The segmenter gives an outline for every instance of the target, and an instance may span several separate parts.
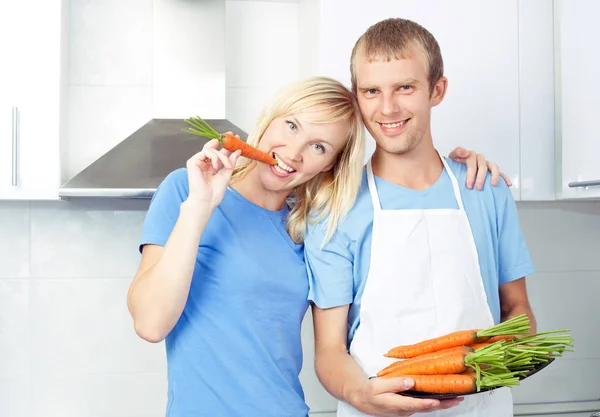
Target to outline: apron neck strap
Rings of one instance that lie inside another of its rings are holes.
[[[368,160],[367,167],[367,177],[369,189],[373,205],[375,212],[381,211],[381,206],[377,190],[375,183],[374,178],[371,159]],[[445,159],[438,154],[449,177],[451,181],[453,187],[453,191],[460,211],[464,211],[464,207],[461,196],[460,189],[458,182],[455,176],[452,171],[449,167]]]
[[[367,164],[367,173],[368,185],[375,213],[381,211],[381,207],[376,187],[372,167],[372,163],[370,158]]]
[[[454,193],[457,203],[459,207],[459,210],[464,211],[464,208],[461,196],[460,189],[458,182],[455,175],[454,175],[452,171],[449,167],[445,159],[438,153],[446,171],[447,172],[452,184]]]

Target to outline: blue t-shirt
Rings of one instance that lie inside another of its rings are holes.
[[[286,232],[284,223],[289,210],[270,211],[252,203],[232,189],[228,189],[221,204],[214,211],[201,238],[189,295],[181,317],[166,339],[168,374],[168,393],[167,416],[176,417],[202,416],[245,417],[305,417],[308,412],[299,378],[302,365],[301,324],[309,304],[307,299],[308,283],[302,245],[295,244]],[[186,169],[179,169],[168,175],[154,195],[145,221],[141,244],[165,245],[178,218],[181,203],[188,197],[189,189]]]
[[[348,346],[359,324],[361,299],[366,282],[370,264],[372,229],[374,211],[367,181],[366,168],[357,201],[330,241],[320,250],[325,234],[324,222],[309,227],[305,242],[305,254],[310,286],[309,299],[322,309],[351,304],[348,323]],[[491,186],[489,173],[482,191],[466,188],[466,165],[447,160],[448,164],[458,181],[464,206],[473,233],[478,255],[481,273],[488,303],[495,323],[500,323],[499,285],[520,278],[535,272],[520,227],[516,205],[509,188],[501,179],[497,186]],[[458,208],[451,181],[444,169],[439,179],[426,190],[419,191],[396,185],[375,176],[375,181],[382,209],[425,209]]]

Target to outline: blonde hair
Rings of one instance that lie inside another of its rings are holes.
[[[327,77],[312,77],[289,85],[280,91],[263,109],[253,130],[247,138],[247,143],[257,147],[264,133],[272,121],[277,118],[297,115],[304,112],[303,117],[311,123],[334,123],[340,121],[349,121],[349,126],[346,144],[331,169],[319,174],[307,182],[298,186],[293,193],[289,201],[291,209],[286,222],[287,232],[296,243],[303,243],[308,222],[315,223],[327,217],[327,229],[323,245],[332,237],[340,221],[353,206],[361,183],[364,153],[364,132],[359,107],[353,94],[342,83]],[[256,163],[246,158],[241,158],[233,173],[232,183],[241,179],[254,168]]]
[[[444,75],[443,61],[439,45],[434,37],[427,29],[412,21],[399,18],[391,18],[379,22],[371,26],[357,41],[352,52],[350,69],[351,73],[352,91],[357,93],[357,86],[355,70],[355,59],[359,50],[363,52],[365,56],[369,61],[381,59],[385,60],[396,59],[406,59],[415,48],[419,49],[424,55],[426,59],[430,92],[432,92],[436,83]]]

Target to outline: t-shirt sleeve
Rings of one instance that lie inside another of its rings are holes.
[[[528,248],[521,230],[517,207],[509,188],[504,181],[500,180],[497,186],[492,188],[496,202],[497,212],[498,246],[499,284],[507,283],[531,274],[535,271]]]
[[[305,257],[309,280],[309,301],[314,302],[319,308],[329,308],[351,304],[353,300],[353,258],[350,248],[351,242],[346,235],[338,231],[334,235],[321,250],[322,243],[326,233],[326,224],[322,222],[308,227],[305,239]]]
[[[141,252],[144,245],[151,244],[161,246],[165,245],[178,219],[181,203],[185,201],[189,193],[189,189],[186,169],[182,168],[170,173],[161,183],[152,197],[148,211],[145,218],[139,250]]]

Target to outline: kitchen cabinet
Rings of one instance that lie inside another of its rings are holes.
[[[557,173],[557,197],[563,199],[600,198],[600,136],[596,125],[600,103],[600,85],[597,80],[600,58],[597,53],[600,28],[596,19],[600,11],[600,2],[593,0],[555,0],[555,19],[556,89],[558,97],[556,107],[556,122],[558,163],[559,169]]]
[[[57,199],[60,180],[59,157],[59,142],[61,91],[61,56],[63,5],[60,1],[36,0],[6,3],[0,16],[0,50],[4,63],[0,68],[0,150],[0,199]]]
[[[420,0],[375,0],[368,2],[356,0],[305,0],[299,4],[300,75],[322,74],[336,78],[350,86],[349,64],[352,47],[360,35],[373,23],[392,16],[398,16],[416,21],[432,32],[440,45],[444,60],[445,74],[449,78],[448,92],[443,102],[432,110],[432,131],[435,145],[443,155],[459,145],[476,150],[500,165],[513,182],[512,192],[516,199],[520,199],[520,138],[519,75],[519,0],[496,0],[483,2],[476,0],[445,1],[441,0],[430,1],[426,8]],[[371,140],[367,151],[372,151],[374,146]]]

